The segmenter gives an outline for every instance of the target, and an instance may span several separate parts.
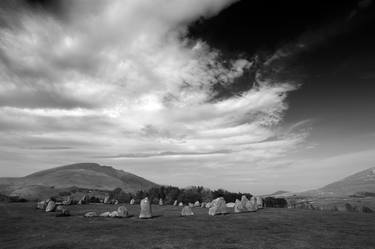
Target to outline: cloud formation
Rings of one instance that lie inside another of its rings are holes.
[[[286,101],[287,93],[296,89],[293,84],[271,82],[266,79],[243,93],[216,100],[214,85],[221,84],[228,87],[247,70],[254,69],[254,63],[248,59],[239,57],[228,60],[222,59],[221,53],[202,40],[187,39],[187,28],[190,23],[202,17],[209,18],[235,1],[228,0],[207,0],[103,1],[66,1],[63,5],[63,16],[40,9],[38,11],[20,7],[16,11],[2,10],[3,20],[0,31],[0,126],[1,154],[8,153],[8,159],[2,162],[12,165],[10,157],[20,161],[24,160],[36,165],[50,165],[102,158],[106,163],[117,164],[110,160],[130,159],[132,164],[141,166],[151,161],[161,169],[167,160],[173,163],[176,171],[184,172],[184,165],[199,168],[243,167],[281,157],[302,142],[306,133],[280,127],[285,112],[288,108]]]

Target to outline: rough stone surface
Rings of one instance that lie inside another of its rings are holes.
[[[246,207],[247,211],[254,212],[257,210],[257,206],[256,201],[254,196],[252,197],[251,198],[249,202],[248,202]]]
[[[151,218],[152,216],[151,205],[149,200],[146,196],[146,198],[142,199],[140,205],[140,209],[141,207],[139,218]]]
[[[56,207],[56,203],[55,202],[51,200],[52,201],[49,201],[47,206],[45,210],[47,212],[52,212],[54,211]]]
[[[220,197],[212,201],[212,205],[210,209],[209,207],[209,215],[214,216],[220,214],[226,214],[227,212],[226,207],[226,203],[223,197]]]
[[[236,203],[230,202],[228,203],[226,203],[226,207],[230,208],[234,208],[235,204]]]
[[[262,197],[258,196],[257,195],[256,200],[257,208],[260,209],[264,208],[263,207],[263,201]]]
[[[105,204],[109,204],[110,202],[110,197],[109,196],[105,196],[103,203]]]
[[[181,212],[181,216],[191,216],[195,214],[193,213],[191,208],[188,206],[184,206]]]
[[[244,211],[244,209],[240,200],[236,199],[234,208],[234,212],[236,213],[240,213]]]

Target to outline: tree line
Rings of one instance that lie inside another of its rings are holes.
[[[249,193],[243,193],[239,192],[235,193],[223,189],[213,190],[208,189],[201,186],[195,186],[187,188],[182,189],[177,187],[171,186],[161,186],[157,187],[153,187],[146,191],[138,191],[134,194],[125,192],[120,188],[117,188],[110,192],[110,198],[118,200],[120,202],[128,203],[133,198],[137,204],[140,200],[146,197],[150,199],[152,203],[157,204],[161,198],[164,204],[171,205],[177,200],[178,203],[181,202],[185,204],[192,203],[199,201],[200,203],[205,202],[209,202],[218,197],[222,197],[228,202],[235,202],[236,199],[241,199],[242,195],[244,195],[250,199],[253,195]]]

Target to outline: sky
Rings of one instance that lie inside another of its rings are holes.
[[[333,1],[293,0],[280,1],[192,0],[112,0],[58,0],[6,0],[0,2],[0,176],[22,176],[44,169],[80,162],[94,162],[131,172],[158,183],[182,187],[195,185],[261,194],[271,193],[278,190],[301,191],[319,187],[361,170],[374,167],[375,151],[375,31],[375,8],[372,0]]]

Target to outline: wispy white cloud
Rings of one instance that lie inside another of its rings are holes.
[[[8,22],[10,26],[0,28],[0,137],[2,141],[1,149],[18,155],[32,148],[33,156],[15,156],[14,160],[24,160],[37,165],[49,165],[101,158],[102,162],[111,164],[130,163],[141,168],[151,161],[160,168],[173,166],[176,173],[183,172],[187,164],[197,170],[201,168],[249,168],[251,164],[282,157],[289,151],[295,149],[304,139],[307,133],[297,131],[292,125],[290,129],[279,128],[288,107],[285,100],[289,92],[295,90],[295,86],[288,83],[275,84],[265,80],[248,91],[215,101],[214,85],[218,83],[229,86],[254,65],[245,58],[234,58],[230,61],[222,61],[220,53],[204,41],[187,39],[187,25],[202,16],[208,18],[234,2],[229,0],[186,0],[172,1],[160,0],[150,1],[79,1],[69,2],[66,21],[42,12],[18,11],[7,17],[18,22]]]

